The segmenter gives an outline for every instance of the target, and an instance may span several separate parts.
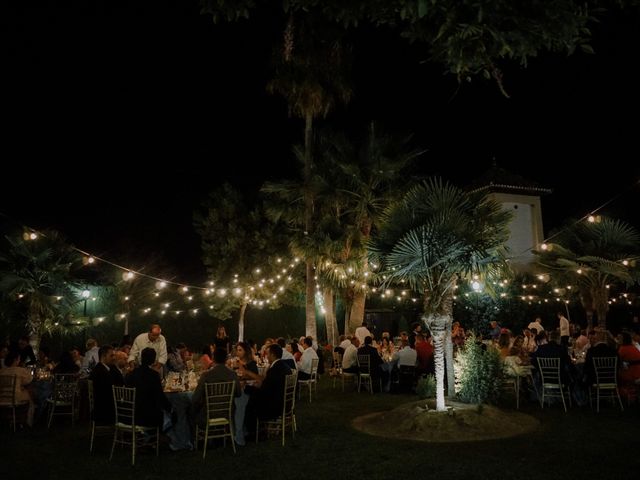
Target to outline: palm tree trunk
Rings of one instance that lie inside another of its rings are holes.
[[[243,342],[244,340],[244,328],[245,324],[244,320],[246,309],[248,304],[246,302],[242,304],[239,315],[238,326],[238,342]]]
[[[30,344],[37,355],[39,347],[41,340],[41,334],[43,327],[43,322],[38,314],[30,314],[28,321]]]
[[[353,293],[353,303],[351,309],[350,322],[351,328],[354,330],[363,324],[364,319],[366,300],[366,293],[363,287],[361,290],[356,287]],[[362,227],[363,238],[368,239],[371,231],[371,223],[369,222]],[[363,260],[363,270],[368,270],[368,264],[366,255]]]
[[[305,235],[309,235],[311,231],[313,211],[313,200],[311,188],[312,142],[313,117],[309,112],[305,116],[305,132],[304,136],[305,150],[304,182],[305,184]],[[313,259],[306,259],[306,335],[317,339],[316,330],[315,301],[315,282],[313,264]]]
[[[337,319],[336,321],[334,294],[332,289],[325,289],[323,293],[325,310],[325,318],[327,334],[327,340],[329,344],[333,346],[337,345],[338,334]]]
[[[310,259],[306,259],[306,291],[305,314],[306,319],[305,326],[305,335],[316,338],[316,323],[315,300],[315,282],[314,278],[313,261]]]
[[[443,313],[446,318],[445,335],[445,362],[447,377],[447,395],[452,398],[455,394],[455,378],[453,352],[452,333],[453,303],[453,299],[452,295],[449,295],[443,299]]]
[[[365,307],[366,299],[366,295],[364,291],[360,292],[354,292],[353,302],[351,306],[350,318],[349,319],[350,330],[353,331],[360,326],[361,326],[364,319]]]
[[[436,386],[436,411],[446,411],[444,391],[444,370],[445,368],[444,347],[447,325],[450,325],[450,317],[444,315],[430,314],[422,318],[433,335],[434,349],[434,355]]]
[[[604,289],[600,289],[594,288],[592,294],[594,309],[596,312],[598,322],[598,326],[604,330],[606,330],[607,326],[607,322],[608,302],[608,290]]]

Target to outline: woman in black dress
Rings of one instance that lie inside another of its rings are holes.
[[[230,346],[230,342],[229,338],[226,333],[225,326],[219,326],[217,330],[216,336],[214,340],[214,344],[216,349],[222,348],[229,352],[231,351]]]

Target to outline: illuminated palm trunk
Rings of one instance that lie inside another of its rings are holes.
[[[354,291],[353,302],[351,306],[349,322],[349,330],[353,332],[363,324],[364,318],[366,299],[366,293],[363,291]]]
[[[446,315],[432,314],[422,317],[432,334],[434,346],[434,357],[436,385],[436,411],[446,411],[444,388],[445,356],[445,351],[446,331],[447,325],[450,325],[450,317]]]
[[[323,293],[324,300],[327,340],[330,345],[335,346],[337,345],[338,336],[337,319],[336,321],[334,298],[333,290],[327,288]]]

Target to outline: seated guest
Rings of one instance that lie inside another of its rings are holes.
[[[282,359],[280,359],[290,367],[288,368],[295,369],[296,367],[296,363],[295,359],[293,355],[286,347],[287,347],[285,339],[283,337],[279,337],[276,342],[283,350],[282,355]]]
[[[531,362],[535,369],[539,369],[538,358],[560,358],[560,373],[563,384],[568,385],[572,383],[574,376],[574,367],[568,354],[568,349],[560,344],[560,334],[556,331],[552,331],[549,335],[549,341],[538,346],[538,348],[531,356]],[[539,336],[544,339],[548,338],[544,330]]]
[[[395,351],[395,347],[390,341],[388,337],[382,337],[381,343],[379,345],[379,351],[381,356],[384,361],[390,361]]]
[[[622,343],[619,347],[617,352],[619,357],[619,375],[622,389],[624,394],[628,397],[635,394],[636,390],[635,384],[640,378],[640,350],[633,345],[633,340],[629,332],[622,332]]]
[[[115,359],[114,363],[116,367],[120,372],[124,378],[126,375],[132,371],[131,367],[128,361],[128,354],[121,350],[114,350]]]
[[[212,350],[211,345],[205,345],[202,350],[202,354],[199,360],[201,370],[206,371],[211,367],[212,363]]]
[[[586,353],[584,368],[584,374],[589,385],[595,384],[596,380],[595,370],[592,359],[595,357],[616,357],[617,355],[616,349],[607,343],[607,334],[603,331],[597,331],[594,336],[593,343]]]
[[[186,367],[180,352],[182,349],[186,349],[186,345],[183,343],[179,343],[176,347],[168,346],[167,370],[170,372],[182,372],[186,370]]]
[[[498,339],[498,347],[501,359],[504,360],[508,356],[510,352],[511,340],[509,333],[501,333]]]
[[[402,340],[401,344],[401,348],[393,355],[393,359],[397,364],[399,366],[416,366],[417,362],[417,352],[409,346],[408,340]]]
[[[74,361],[72,355],[70,351],[66,351],[61,354],[59,363],[53,368],[52,372],[55,374],[79,374],[80,368]]]
[[[37,358],[36,367],[44,369],[50,371],[52,370],[54,366],[49,357],[50,353],[49,347],[45,346],[40,346],[37,354]]]
[[[537,345],[535,339],[537,332],[534,333],[530,328],[524,328],[523,331],[523,343],[522,348],[525,352],[530,353],[534,352],[537,348]]]
[[[299,362],[302,355],[299,344],[298,345],[298,340],[294,339],[293,338],[290,344],[289,343],[290,352],[293,356],[296,363]]]
[[[341,355],[345,354],[344,353],[345,348],[350,344],[350,342],[345,335],[340,335],[339,339],[338,340],[339,344],[333,349],[333,352],[339,353]]]
[[[421,334],[416,337],[416,344],[415,348],[417,356],[417,374],[424,374],[435,373],[434,360],[434,352],[433,345],[429,342],[430,334],[428,331],[422,334]]]
[[[20,352],[15,350],[8,352],[5,358],[5,367],[0,370],[0,376],[16,376],[15,391],[15,399],[16,403],[28,403],[27,421],[27,425],[32,426],[35,408],[32,398],[27,387],[32,381],[31,373],[25,368],[19,366],[21,361]]]
[[[122,386],[124,383],[122,375],[115,365],[115,356],[113,347],[109,345],[105,345],[99,348],[99,361],[92,370],[89,378],[93,381],[94,401],[94,419],[97,424],[112,424],[115,420],[112,386]]]
[[[345,349],[342,362],[342,368],[344,373],[359,373],[359,369],[357,361],[358,349],[359,345],[359,341],[356,337],[352,337],[349,344]]]
[[[83,361],[82,367],[84,371],[90,372],[99,361],[99,350],[98,343],[95,339],[89,338],[86,343],[86,352]]]
[[[246,424],[249,430],[255,427],[255,417],[263,420],[273,419],[281,416],[284,405],[284,391],[285,379],[287,375],[291,374],[291,370],[285,363],[281,361],[282,355],[282,350],[280,346],[276,344],[271,344],[267,350],[267,355],[270,365],[263,380],[259,382],[259,387],[251,395],[247,409],[247,419]]]
[[[36,356],[32,347],[29,342],[29,336],[24,335],[18,341],[19,352],[20,358],[20,365],[22,366],[35,365],[37,361]]]
[[[583,329],[580,333],[575,334],[574,350],[574,354],[585,352],[588,348],[589,344],[589,340]]]
[[[82,365],[84,358],[81,354],[81,350],[78,346],[74,346],[68,351],[70,351],[72,358],[74,362],[79,368],[79,370],[82,366]]]
[[[250,372],[258,376],[258,370],[257,363],[254,356],[253,351],[248,342],[238,342],[236,349],[237,354],[238,358],[239,368],[242,367],[244,372]],[[284,351],[283,356],[284,358]]]
[[[253,387],[248,385],[244,385],[244,381],[259,378],[257,364],[253,350],[249,343],[245,342],[237,342],[236,349],[238,360],[238,375],[242,376],[241,388],[244,386],[240,395],[236,387],[236,397],[234,401],[235,409],[234,415],[235,441],[237,445],[245,446],[245,430],[244,428],[246,408],[250,397],[250,391]]]
[[[157,369],[152,368],[156,361],[156,352],[153,348],[147,347],[142,350],[140,357],[141,365],[133,370],[126,378],[125,382],[126,386],[136,388],[136,392],[135,417],[137,425],[148,427],[161,427],[163,423],[163,411],[171,412],[172,408],[170,403],[163,391],[160,375]]]
[[[311,378],[312,362],[315,358],[316,359],[320,360],[316,352],[312,347],[313,343],[312,337],[309,336],[304,338],[302,345],[303,349],[304,349],[299,361],[298,361],[296,365],[298,369],[298,380],[307,380]]]
[[[502,332],[502,328],[500,326],[497,321],[491,321],[490,324],[489,336],[496,342],[499,338]]]
[[[370,373],[373,381],[373,385],[379,385],[378,379],[381,378],[383,373],[381,367],[383,361],[376,348],[372,347],[373,340],[371,336],[366,336],[364,340],[364,345],[358,349],[357,354],[360,355],[365,355],[369,356]],[[386,377],[385,379],[384,378],[386,384]]]
[[[192,405],[196,420],[200,425],[204,425],[206,418],[206,394],[205,383],[227,382],[232,381],[236,383],[235,390],[235,397],[240,396],[242,392],[237,374],[233,370],[226,366],[227,352],[224,348],[215,348],[213,355],[213,359],[211,368],[202,374],[198,382],[198,386],[194,392],[192,399]]]

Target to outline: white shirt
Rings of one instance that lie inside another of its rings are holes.
[[[354,334],[358,339],[359,340],[361,345],[365,345],[364,344],[365,337],[369,336],[373,338],[373,336],[370,332],[367,327],[363,326],[361,326],[356,329]]]
[[[408,346],[403,348],[397,352],[393,354],[393,361],[397,361],[398,365],[415,366],[417,362],[417,354],[416,350],[412,349],[412,348]]]
[[[569,322],[567,318],[561,315],[559,318],[560,322],[559,324],[560,328],[560,335],[563,336],[569,336],[570,334],[570,326]]]
[[[348,339],[346,339],[342,341],[339,346],[345,350],[349,347],[348,346],[352,344],[350,340]]]
[[[540,332],[544,331],[544,328],[539,322],[535,321],[533,322],[531,322],[528,326],[529,329],[535,328],[537,331],[537,333],[542,333]]]
[[[285,349],[283,349],[282,354],[281,360],[285,361],[288,360],[293,360],[295,364],[295,358],[292,353]]]
[[[357,366],[357,348],[351,343],[345,350],[343,357],[342,365],[343,369],[345,368],[349,368]]]
[[[95,367],[99,361],[99,346],[95,346],[88,350],[83,359],[82,368],[89,370]]]
[[[128,358],[128,362],[135,361],[140,365],[140,354],[144,348],[153,348],[156,352],[156,361],[164,365],[167,360],[167,347],[165,337],[161,335],[153,342],[149,341],[148,333],[144,333],[137,336],[134,341]]]
[[[311,374],[312,364],[312,360],[320,358],[312,347],[307,347],[303,352],[299,362],[297,363],[297,367],[299,371],[309,374]]]

